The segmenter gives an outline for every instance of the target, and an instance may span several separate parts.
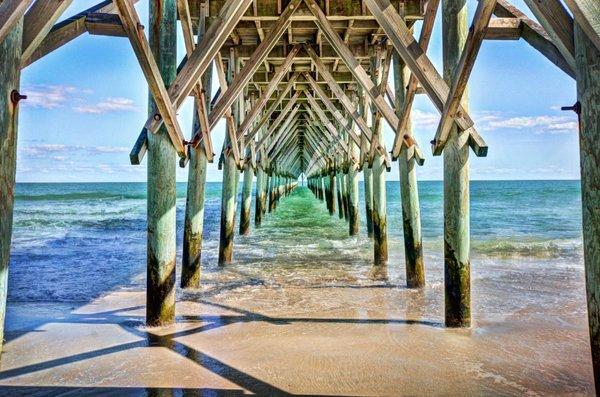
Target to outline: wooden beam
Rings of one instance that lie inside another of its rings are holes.
[[[340,123],[350,136],[355,143],[359,144],[360,140],[358,136],[352,130],[352,121],[347,119],[337,108],[329,99],[323,91],[310,75],[306,71],[304,74],[305,78],[309,83],[312,88],[336,120]]]
[[[86,27],[85,22],[88,15],[94,13],[110,13],[115,11],[115,5],[112,0],[104,0],[98,4],[68,18],[58,23],[51,28],[49,32],[28,58],[22,58],[22,66],[23,68],[38,60],[48,54],[68,43],[86,32]]]
[[[279,83],[287,73],[294,61],[294,58],[299,51],[301,47],[300,45],[295,45],[289,53],[288,56],[284,62],[277,70],[273,79],[269,84],[259,99],[254,105],[244,119],[237,133],[238,142],[242,137],[244,135],[256,120],[260,113],[265,107],[269,99],[272,95]]]
[[[0,43],[1,43],[19,22],[32,2],[32,0],[3,0],[0,4]]]
[[[296,104],[300,91],[297,91],[292,98],[280,113],[274,121],[268,128],[266,133],[261,139],[257,145],[257,149],[260,149],[277,128],[281,124],[292,109],[292,107]]]
[[[29,9],[25,15],[24,20],[22,51],[22,59],[28,59],[50,31],[56,21],[63,13],[73,0],[37,0]]]
[[[285,88],[280,92],[276,99],[263,114],[254,127],[250,131],[246,139],[246,142],[251,141],[257,133],[265,124],[275,110],[283,100],[288,94],[293,87],[296,81],[299,76],[299,73],[294,73],[290,78],[286,84]]]
[[[522,22],[519,18],[509,17],[503,18],[492,18],[489,23],[485,38],[487,40],[518,40],[521,38],[522,30]]]
[[[451,126],[453,125],[464,93],[482,43],[485,37],[487,27],[495,6],[496,0],[480,0],[477,7],[469,33],[452,81],[452,86],[443,110],[441,119],[432,146],[433,155],[440,155],[445,145],[449,135]]]
[[[199,143],[199,139],[194,139],[197,137],[202,137],[202,146],[208,162],[213,162],[214,155],[209,123],[208,119],[207,100],[202,85],[199,81],[193,90],[195,99],[196,111],[199,123],[199,133],[194,132],[194,135],[191,140],[192,145],[195,149]],[[190,57],[196,46],[193,29],[192,22],[187,0],[177,0],[177,6],[180,22],[181,20],[183,34],[187,56]],[[200,38],[205,34],[205,20],[208,9],[207,4],[201,13],[201,21],[199,29]]]
[[[600,50],[600,18],[597,17],[600,15],[600,3],[596,0],[564,0],[568,8],[569,8],[578,24],[598,50]]]
[[[382,27],[398,53],[403,59],[413,74],[414,73],[437,109],[442,112],[446,100],[450,91],[450,89],[435,67],[415,40],[410,30],[402,18],[398,13],[391,5],[388,0],[364,0],[368,7]],[[455,121],[461,129],[466,131],[473,128],[473,122],[466,111],[460,107]]]
[[[128,35],[130,41],[139,63],[146,78],[148,85],[160,114],[155,114],[153,118],[159,118],[163,120],[166,127],[172,143],[181,158],[187,158],[187,153],[183,144],[184,138],[181,129],[177,120],[176,110],[169,97],[168,92],[161,75],[159,67],[152,53],[148,42],[143,32],[143,28],[138,15],[132,3],[128,0],[115,0],[115,4],[117,5],[123,26]]]
[[[399,115],[399,121],[395,135],[391,153],[394,160],[399,156],[404,140],[404,135],[410,120],[414,99],[419,86],[419,80],[415,74],[411,73],[405,97],[402,105],[402,109]],[[429,0],[419,39],[419,45],[424,53],[426,53],[429,45],[439,5],[439,0]],[[396,86],[396,91],[400,88]]]
[[[561,0],[547,0],[543,1],[535,0],[524,0],[524,1],[546,32],[571,68],[575,69],[574,48],[574,42],[573,19],[560,1]]]
[[[571,77],[575,78],[575,72],[568,62],[563,56],[558,48],[554,44],[542,26],[529,18],[506,0],[497,0],[497,4],[493,14],[499,17],[509,17],[518,18],[522,21],[521,32],[521,37],[539,52]]]
[[[237,75],[228,90],[217,103],[210,114],[209,119],[211,130],[238,96],[244,87],[249,81],[275,44],[290,24],[290,18],[302,0],[291,0],[286,8],[263,42],[258,46],[251,60],[245,64],[239,75]]]
[[[110,36],[117,37],[127,37],[127,35],[123,28],[119,17],[117,14],[107,13],[89,13],[85,19],[85,28],[90,35]]]
[[[338,131],[335,127],[327,117],[320,106],[316,101],[316,100],[310,93],[306,92],[307,97],[311,106],[311,109],[314,110],[323,125],[330,134],[337,139],[339,143],[347,154],[348,151],[347,146],[344,141],[341,137]]]

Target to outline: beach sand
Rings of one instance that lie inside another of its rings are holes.
[[[202,395],[255,393],[261,395],[294,394],[321,395],[594,395],[586,317],[581,270],[555,268],[528,272],[518,278],[499,264],[496,278],[491,283],[474,271],[473,307],[475,324],[468,331],[443,328],[443,286],[434,280],[422,291],[409,290],[395,284],[340,278],[342,264],[327,269],[303,265],[301,273],[294,265],[284,271],[268,266],[257,269],[241,269],[235,266],[206,272],[201,291],[178,293],[177,325],[154,330],[143,327],[145,295],[142,291],[116,291],[82,306],[53,303],[10,303],[0,382],[2,394],[71,392],[75,395],[96,392],[141,395]],[[557,282],[580,298],[562,300],[556,289]],[[529,293],[548,300],[544,305],[524,304]],[[434,265],[431,273],[442,271]]]

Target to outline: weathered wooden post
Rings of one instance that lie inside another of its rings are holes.
[[[375,150],[372,169],[373,189],[373,210],[372,214],[373,228],[374,254],[374,264],[377,266],[386,264],[388,259],[387,236],[386,184],[386,171],[385,158],[376,147]],[[384,148],[383,131],[383,123],[381,115],[373,105],[373,132],[371,144]],[[379,45],[373,57],[371,59],[371,77],[375,85],[379,85],[381,78],[380,64],[381,64],[380,50]]]
[[[256,180],[255,203],[255,226],[257,227],[261,225],[262,221],[265,190],[264,191],[265,177],[265,173],[261,162],[257,162],[257,176]]]
[[[600,52],[585,34],[579,24],[575,22],[575,41],[577,85],[578,99],[580,115],[580,155],[583,228],[584,256],[586,278],[587,300],[590,340],[596,390],[600,391],[600,259],[600,107]],[[600,14],[595,14],[595,20],[588,21],[593,25],[600,25]]]
[[[412,289],[425,286],[425,274],[423,256],[419,201],[416,168],[416,160],[407,158],[408,149],[404,148],[398,158],[404,239],[405,259],[407,286]],[[395,50],[393,54],[394,79],[396,91],[395,100],[395,106],[398,117],[402,117],[402,113],[408,81],[408,69]],[[409,120],[405,131],[399,132],[412,138],[412,126]]]
[[[363,172],[365,204],[365,214],[368,238],[373,238],[373,185],[372,170],[368,166],[368,164],[361,164]],[[359,110],[363,119],[367,120],[367,118],[369,105],[368,96],[362,91],[363,99],[360,103]],[[361,138],[363,141],[363,146],[362,150],[366,153],[369,153],[370,146],[367,140],[361,134]]]
[[[205,191],[206,176],[208,160],[202,143],[197,149],[191,149],[190,153],[184,226],[182,257],[181,288],[198,288],[200,284],[201,270],[201,257],[203,230]],[[206,108],[210,108],[210,102],[212,87],[212,68],[208,68],[202,78],[202,86],[205,92]],[[196,131],[201,127],[196,110],[193,114],[193,126],[192,131]],[[203,30],[201,27],[198,32],[198,40],[202,38]],[[194,102],[194,109],[198,109],[197,97]]]
[[[151,326],[159,326],[173,323],[175,319],[175,282],[176,248],[176,153],[165,127],[163,125],[157,134],[148,134],[147,151],[148,155],[147,178],[148,193],[147,198],[147,225],[148,229],[147,248],[147,286],[146,317],[147,324]],[[149,14],[149,43],[165,84],[170,85],[176,76],[177,62],[176,27],[177,17],[176,0],[150,1]],[[150,115],[157,114],[157,109],[151,97],[148,105]]]
[[[342,185],[343,175],[340,164],[336,168],[336,183],[338,210],[338,215],[340,219],[344,219],[344,202],[343,195],[344,191]]]
[[[228,134],[226,134],[225,141],[225,160],[223,166],[223,174],[221,204],[220,233],[218,264],[221,266],[232,261],[235,220],[238,174],[237,165],[233,154],[232,145],[237,144],[231,141]],[[227,76],[228,80],[228,84],[232,84],[236,63],[236,59],[233,48],[231,50],[228,65],[228,71]],[[238,102],[235,100],[233,114],[235,118],[239,115],[237,110]]]
[[[447,327],[469,327],[471,322],[470,307],[470,276],[469,175],[469,150],[468,139],[469,133],[458,129],[455,123],[443,151],[444,155],[444,251],[445,273],[445,322]],[[442,0],[442,16],[444,77],[450,86],[468,34],[467,19],[467,0]],[[462,106],[467,110],[467,92],[464,93]]]
[[[336,209],[337,186],[336,180],[336,176],[335,165],[333,165],[329,171],[329,197],[330,203],[329,212],[331,216],[335,215]]]
[[[8,271],[12,232],[16,166],[16,156],[18,125],[18,103],[21,98],[19,93],[22,39],[22,18],[12,29],[0,43],[0,176],[0,309],[0,354],[4,338],[4,323],[6,311],[8,280]]]
[[[247,235],[250,231],[250,217],[252,197],[251,198],[254,177],[254,173],[251,161],[251,153],[250,148],[247,148],[246,159],[243,174],[244,174],[240,216],[240,229],[239,231],[241,235]]]
[[[278,185],[278,178],[275,172],[273,170],[270,176],[270,182],[269,203],[269,211],[270,213],[275,211],[276,207],[276,197]]]

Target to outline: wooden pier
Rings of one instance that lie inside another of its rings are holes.
[[[595,0],[524,0],[537,20],[532,20],[506,0],[480,0],[470,21],[465,0],[150,0],[149,27],[144,27],[135,8],[136,0],[107,0],[56,23],[73,0],[0,0],[0,341],[6,308],[8,266],[12,227],[19,103],[28,93],[19,93],[20,70],[85,33],[128,38],[148,85],[151,99],[146,123],[132,133],[131,166],[139,166],[147,156],[148,195],[147,240],[147,324],[162,326],[175,322],[176,260],[175,173],[177,165],[188,168],[181,288],[196,288],[200,285],[205,186],[208,163],[217,162],[223,173],[218,264],[225,267],[234,260],[234,234],[249,235],[304,178],[317,199],[324,201],[330,215],[348,221],[348,234],[372,239],[374,274],[400,263],[388,263],[386,176],[395,161],[399,169],[407,287],[423,288],[425,281],[417,175],[424,162],[424,142],[417,142],[412,133],[411,110],[416,95],[426,94],[442,116],[438,126],[432,133],[431,153],[444,156],[444,236],[445,324],[449,327],[469,327],[471,323],[470,302],[469,156],[486,157],[488,148],[469,114],[468,81],[484,40],[523,40],[577,82],[578,101],[571,108],[579,116],[584,249],[591,347],[597,390],[600,383],[600,3]],[[443,37],[443,71],[438,71],[426,54],[440,8]],[[185,137],[176,113],[188,97],[194,97],[193,134]],[[222,148],[214,148],[211,135],[219,120],[226,119],[226,139]],[[177,63],[177,24],[181,24],[186,52],[183,62]],[[384,123],[395,133],[392,148],[384,144]],[[364,181],[365,203],[359,203],[359,173]],[[366,209],[366,225],[359,225],[359,207]],[[211,92],[213,78],[218,82],[218,92]],[[421,26],[418,39],[413,35],[416,24]],[[241,202],[236,202],[241,181]],[[253,190],[256,206],[251,208]]]

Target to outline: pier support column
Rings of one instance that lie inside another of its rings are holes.
[[[147,204],[147,225],[148,229],[147,250],[147,282],[146,321],[149,326],[159,326],[171,324],[175,319],[175,272],[176,250],[176,153],[165,127],[163,125],[156,134],[148,134],[148,148],[147,183],[148,187]],[[176,75],[177,64],[176,53],[176,31],[177,13],[175,0],[150,1],[149,36],[150,46],[161,72],[162,77],[166,85],[170,85]],[[155,114],[157,110],[153,100],[150,99],[150,115]]]
[[[387,235],[386,181],[386,173],[385,156],[375,149],[372,168],[373,190],[373,209],[372,214],[373,230],[374,252],[374,265],[379,266],[386,265],[388,258]],[[373,133],[371,145],[377,145],[385,148],[383,132],[383,121],[381,115],[373,105],[372,110]],[[381,49],[378,45],[374,55],[371,59],[371,77],[375,85],[381,84],[382,73],[381,70]]]
[[[208,162],[203,144],[196,149],[191,149],[189,163],[183,238],[181,284],[181,288],[196,288],[200,287],[201,267],[201,257],[203,229],[206,175]],[[209,109],[212,89],[212,67],[203,74],[202,81],[202,86],[205,91],[206,105]],[[200,127],[198,113],[194,110],[192,131],[197,131]],[[199,29],[198,36],[199,41],[204,32]],[[198,108],[197,103],[195,98],[194,103],[194,109]]]
[[[278,179],[276,174],[272,173],[269,179],[270,179],[269,200],[269,213],[274,212],[276,207],[276,202],[275,204],[276,197],[276,193],[278,184],[277,179]]]
[[[359,208],[359,202],[358,167],[356,163],[351,163],[350,165],[348,177],[348,188],[349,192],[348,196],[349,206],[348,204],[349,224],[349,235],[353,236],[359,234],[360,219]],[[358,151],[356,146],[353,142],[353,153]]]
[[[596,391],[600,391],[600,143],[600,52],[589,39],[577,23],[575,23],[575,38],[577,89],[580,106],[580,157],[583,229],[584,256],[586,279],[587,301],[589,326],[591,349]],[[596,20],[589,21],[597,25],[600,21],[600,15],[596,15]]]
[[[329,173],[329,202],[330,200],[329,208],[329,212],[331,216],[335,215],[336,209],[337,186],[335,168],[332,168]]]
[[[338,215],[340,219],[344,219],[344,200],[343,196],[344,192],[343,185],[343,174],[338,166],[338,169],[336,173],[336,183],[338,210]]]
[[[244,174],[243,184],[242,199],[240,217],[240,235],[248,235],[250,231],[250,223],[252,195],[252,190],[254,177],[254,173],[250,158],[250,149],[248,148],[246,161],[244,165],[243,175]]]
[[[187,189],[182,257],[181,288],[198,288],[200,284],[201,268],[201,257],[204,215],[204,209],[205,187],[207,167],[207,160],[204,148],[200,147],[196,149],[191,149],[190,154]],[[199,127],[199,123],[196,112],[194,114],[193,131],[197,131]]]
[[[362,167],[363,173],[364,192],[365,200],[365,214],[367,230],[367,234],[369,238],[373,238],[373,187],[372,170],[367,166],[369,165],[364,163],[359,165]],[[369,103],[367,95],[363,91],[364,99],[359,102],[359,111],[364,120],[368,120],[369,110],[368,112]],[[363,148],[360,149],[365,153],[369,153],[370,146],[367,140],[363,138],[364,139]]]
[[[265,190],[264,191],[265,178],[265,174],[262,165],[257,164],[257,170],[255,198],[255,226],[258,227],[261,225],[262,221],[263,209]]]
[[[239,173],[232,149],[232,145],[238,143],[230,141],[228,133],[225,137],[225,158],[223,166],[223,173],[221,203],[220,234],[218,262],[220,267],[232,261],[234,236],[235,218],[237,194],[237,187],[239,179]],[[227,76],[228,84],[232,84],[234,73],[238,66],[238,60],[235,55],[231,50],[228,66]],[[233,105],[233,122],[238,124],[239,120],[239,102],[235,101]]]
[[[406,278],[408,288],[419,288],[425,286],[425,273],[423,257],[420,212],[416,169],[417,164],[415,158],[407,159],[407,150],[402,150],[398,158],[403,227],[405,256]],[[401,117],[409,75],[406,66],[395,50],[393,54],[394,77],[396,92],[395,106],[397,114]],[[412,137],[412,126],[409,120],[406,130],[401,133]]]
[[[383,155],[377,153],[374,158],[372,171],[373,177],[373,230],[374,252],[374,265],[385,265],[388,259],[387,232],[386,190],[386,168]],[[383,138],[382,130],[378,137]],[[381,121],[379,124],[381,127]]]
[[[14,27],[0,43],[0,176],[0,306],[0,354],[4,338],[4,323],[6,310],[8,281],[8,271],[12,232],[14,196],[16,168],[16,157],[18,122],[18,101],[14,101],[17,97],[11,98],[11,93],[18,93],[20,82],[20,69],[22,38],[22,19]]]
[[[469,133],[458,129],[455,123],[443,151],[444,161],[444,236],[445,302],[445,324],[449,327],[469,327],[471,322],[470,303],[470,251],[469,164],[469,154],[468,137]],[[452,79],[468,34],[467,13],[467,0],[442,0],[443,53],[444,76],[449,85],[453,84]],[[462,106],[467,110],[467,92],[464,93]]]

